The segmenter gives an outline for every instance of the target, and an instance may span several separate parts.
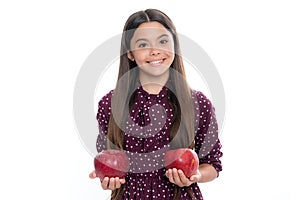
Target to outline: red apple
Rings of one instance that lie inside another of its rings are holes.
[[[196,174],[199,166],[199,160],[197,154],[192,150],[188,148],[178,148],[180,149],[171,150],[167,151],[164,157],[164,165],[166,168],[167,169],[174,169],[172,168],[180,169],[182,170],[186,177],[188,177],[188,178],[193,175]]]
[[[94,159],[94,165],[96,174],[100,179],[102,181],[104,177],[110,177],[108,178],[115,177],[124,178],[129,169],[129,160],[127,156],[124,151],[118,150],[108,149],[110,150],[105,150],[99,153]]]

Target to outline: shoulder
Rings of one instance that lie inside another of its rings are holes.
[[[193,90],[191,90],[192,98],[195,99],[195,103],[198,103],[200,105],[205,105],[211,107],[212,105],[211,101],[203,92],[191,89]]]
[[[98,111],[96,117],[100,124],[102,121],[107,122],[109,118],[111,107],[111,99],[113,94],[113,90],[112,90],[109,92],[100,99],[98,103]]]
[[[113,90],[112,90],[106,94],[99,100],[98,105],[98,114],[100,113],[104,113],[109,114],[109,113],[111,109],[111,101],[113,94]]]
[[[192,97],[194,100],[194,105],[196,113],[194,113],[202,118],[213,116],[215,115],[215,108],[212,103],[210,99],[202,92],[200,91],[192,90]]]
[[[99,100],[98,105],[100,107],[107,105],[111,105],[111,101],[113,93],[113,90],[110,91],[106,94]]]

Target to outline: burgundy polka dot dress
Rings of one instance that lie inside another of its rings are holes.
[[[124,134],[125,150],[130,160],[130,169],[126,176],[125,190],[122,199],[125,200],[137,200],[141,199],[145,200],[152,199],[170,200],[174,198],[173,196],[175,185],[164,175],[166,170],[163,165],[163,157],[165,153],[170,147],[170,129],[172,122],[173,115],[172,110],[168,102],[168,87],[163,87],[159,94],[148,94],[140,85],[137,89],[137,99],[130,113],[131,117],[127,120],[125,133]],[[219,173],[222,169],[220,157],[222,157],[221,144],[218,138],[218,128],[212,104],[201,92],[196,91],[192,91],[192,96],[197,106],[195,106],[195,124],[199,124],[195,131],[195,150],[199,157],[199,162],[211,164]],[[111,112],[111,99],[114,91],[111,91],[102,98],[99,102],[97,117],[99,125],[99,134],[97,140],[97,151],[99,152],[106,148],[106,136],[108,127],[108,123]],[[195,199],[203,199],[199,186],[195,183],[188,187],[193,194]],[[181,187],[180,200],[188,200],[192,199],[188,192],[186,187]]]

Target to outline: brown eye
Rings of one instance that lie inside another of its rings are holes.
[[[164,44],[168,43],[168,40],[163,39],[165,40],[160,40],[160,44]]]
[[[141,43],[137,46],[140,48],[144,48],[147,47],[147,44],[145,43]]]

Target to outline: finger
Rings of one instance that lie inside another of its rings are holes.
[[[178,172],[176,168],[175,169],[174,167],[173,171],[172,175],[173,173],[173,177],[175,184],[176,184],[181,187],[183,186],[183,185],[178,174]]]
[[[186,177],[182,170],[178,170],[179,178],[181,182],[184,186],[189,186],[191,184],[190,180]]]
[[[172,169],[169,169],[168,172],[168,176],[169,180],[171,183],[175,183],[172,172]]]
[[[95,171],[94,171],[89,174],[89,178],[93,179],[97,177]]]
[[[108,188],[109,178],[107,177],[105,177],[101,183],[102,188],[105,190],[109,189]]]
[[[120,184],[124,184],[126,182],[125,179],[120,179]]]
[[[115,180],[115,188],[120,188],[121,186],[121,185],[119,177],[116,177]]]
[[[109,182],[108,187],[110,190],[114,190],[116,188],[115,185],[115,178],[110,178]]]
[[[197,178],[198,180],[197,175],[193,175],[190,177],[190,181],[193,182],[197,182]]]
[[[193,182],[200,182],[202,174],[201,176],[201,174],[198,169],[198,172],[190,177],[190,180]]]
[[[169,178],[169,170],[166,170],[165,176]]]

